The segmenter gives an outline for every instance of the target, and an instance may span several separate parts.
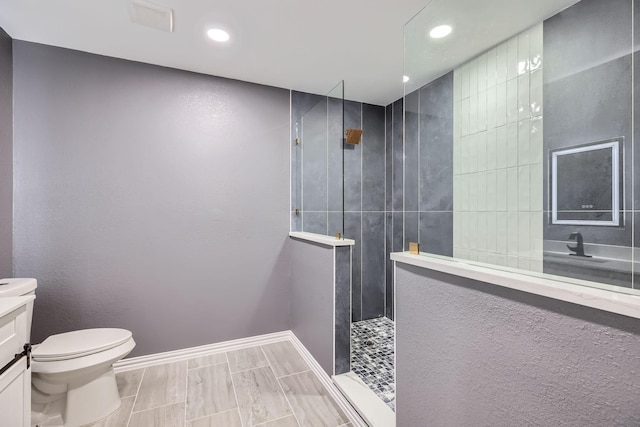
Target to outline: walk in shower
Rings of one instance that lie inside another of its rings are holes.
[[[633,0],[592,0],[488,2],[434,0],[404,26],[404,96],[384,107],[345,100],[343,84],[324,96],[292,92],[292,230],[354,239],[351,255],[351,355],[347,366],[390,408],[395,410],[394,345],[394,305],[393,267],[389,253],[408,250],[411,242],[419,243],[423,256],[452,258],[456,261],[633,294],[638,292],[638,237],[634,223],[640,212],[635,170],[640,159],[634,140],[638,131],[633,111],[640,111],[634,85],[640,81],[636,65],[640,19]],[[364,132],[359,145],[344,144],[345,129],[360,129]],[[451,33],[441,38],[432,29],[449,24]]]
[[[393,109],[351,101],[343,101],[343,84],[323,96],[297,92],[292,92],[292,179],[291,230],[331,236],[339,235],[355,241],[351,251],[351,288],[349,306],[351,324],[350,331],[350,357],[344,370],[335,372],[341,374],[352,371],[390,407],[394,409],[395,391],[393,373],[393,312],[390,251],[402,250],[402,246],[393,247],[393,192],[388,182],[392,182],[392,151],[388,145],[386,116]],[[345,134],[348,129],[364,131],[357,145],[346,143]],[[397,129],[401,127],[402,112],[396,109]],[[397,225],[402,223],[401,214],[395,217]],[[401,163],[401,155],[394,160]],[[402,147],[398,139],[396,145]]]

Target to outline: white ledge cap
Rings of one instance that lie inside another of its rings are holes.
[[[417,255],[406,252],[391,253],[391,259],[394,261],[496,285],[602,310],[640,319],[640,295],[629,294],[635,290],[609,285],[603,285],[600,289],[598,284],[588,285],[576,284],[560,280],[555,280],[553,276],[541,277],[468,263],[462,260],[423,253]]]
[[[342,239],[336,239],[335,237],[312,233],[306,232],[290,232],[288,236],[298,239],[323,244],[329,246],[335,247],[340,246],[352,246],[356,243],[354,240],[341,238]]]

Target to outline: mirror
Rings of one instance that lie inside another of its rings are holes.
[[[622,138],[612,140],[555,150],[551,150],[551,201],[552,211],[551,220],[553,224],[589,225],[596,226],[620,226],[620,214],[621,162],[620,149]]]

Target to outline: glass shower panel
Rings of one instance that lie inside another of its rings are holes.
[[[549,4],[521,1],[483,3],[482,8],[461,10],[445,0],[434,0],[405,26],[405,73],[404,122],[404,246],[419,241],[423,252],[539,276],[553,275],[557,279],[629,293],[636,293],[640,238],[634,236],[634,222],[640,207],[633,171],[640,158],[633,145],[636,130],[634,112],[640,105],[632,84],[640,78],[634,62],[640,23],[633,19],[635,1],[566,0]],[[433,38],[432,29],[446,24],[453,28],[449,36]]]
[[[301,231],[334,236],[338,233],[343,234],[344,227],[343,196],[344,192],[343,165],[344,119],[344,86],[342,81],[325,96],[296,92],[292,92],[292,132],[293,138],[292,169],[292,217],[291,230]]]

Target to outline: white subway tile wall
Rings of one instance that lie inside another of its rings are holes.
[[[543,145],[542,136],[543,114],[543,87],[542,72],[543,60],[542,23],[501,44],[454,70],[454,184],[454,240],[453,253],[454,257],[533,271],[542,272],[543,211]]]

